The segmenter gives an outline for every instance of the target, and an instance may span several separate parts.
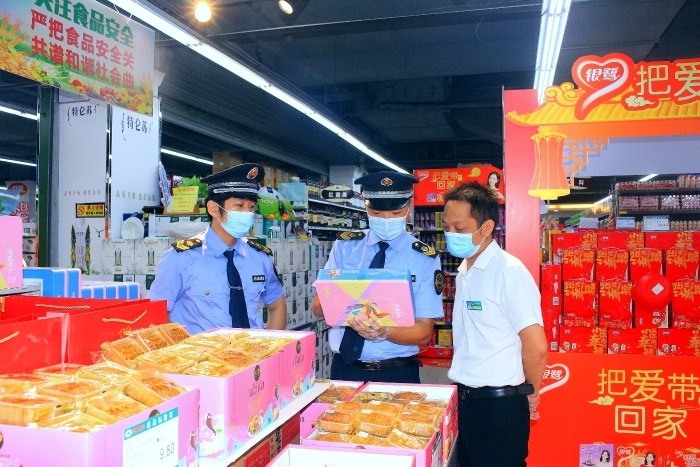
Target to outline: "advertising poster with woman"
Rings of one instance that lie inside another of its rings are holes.
[[[489,186],[494,191],[500,204],[505,204],[505,190],[503,170],[491,165],[471,165],[467,167],[438,169],[419,169],[414,171],[414,175],[421,180],[415,187],[415,206],[444,205],[443,195],[446,191],[457,185],[470,181],[476,181],[481,184]]]

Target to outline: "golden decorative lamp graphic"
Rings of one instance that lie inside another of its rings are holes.
[[[540,126],[537,133],[531,137],[535,147],[536,161],[535,170],[528,194],[538,197],[543,200],[553,200],[570,193],[569,184],[564,170],[563,157],[564,143],[567,136],[559,131],[558,126]]]

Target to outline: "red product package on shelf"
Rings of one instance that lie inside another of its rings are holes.
[[[580,247],[588,249],[595,249],[597,246],[597,232],[586,231],[578,233],[563,233],[551,235],[552,242],[553,263],[563,263],[564,250],[571,248]]]
[[[558,349],[560,326],[561,312],[543,310],[543,324],[545,333],[549,346],[549,351],[557,351]]]
[[[616,328],[627,329],[632,327],[633,318],[632,309],[632,282],[622,281],[603,281],[599,283],[599,326],[607,328]]]
[[[606,248],[616,248],[630,250],[644,247],[644,234],[641,232],[628,232],[614,231],[614,232],[598,234],[597,248],[600,250]]]
[[[615,280],[627,280],[629,268],[629,253],[626,249],[610,248],[607,248],[597,251],[596,258],[596,281]]]
[[[578,280],[564,282],[564,315],[571,313],[570,317],[580,317],[585,318],[594,317],[596,312],[597,286],[597,282]]]
[[[577,280],[588,280],[590,281],[594,279],[595,263],[595,250],[580,248],[570,248],[563,251],[564,253],[562,276],[564,281]]]
[[[670,356],[700,356],[700,329],[659,329],[658,334],[657,355]]]
[[[700,328],[700,281],[692,280],[673,281],[673,296],[672,300],[673,322],[673,327],[683,329],[696,329]]]
[[[608,353],[615,354],[630,354],[655,355],[657,350],[657,329],[608,329],[607,343]]]
[[[541,268],[541,306],[543,311],[556,311],[561,312],[562,308],[562,264],[543,264]]]
[[[666,250],[672,248],[691,248],[700,249],[700,232],[678,231],[680,232],[649,232],[645,233],[645,247],[650,248],[658,248]]]
[[[643,329],[668,328],[669,326],[668,306],[660,310],[648,311],[635,310],[634,315],[634,325],[636,328]]]
[[[670,280],[674,281],[684,279],[698,279],[698,270],[700,266],[700,251],[694,249],[684,248],[671,248],[666,251],[666,277]]]
[[[561,327],[559,350],[564,353],[590,353],[603,354],[606,350],[606,330],[599,328],[577,327]]]
[[[629,251],[630,259],[630,281],[631,279],[634,283],[649,273],[654,273],[663,274],[663,250],[656,248],[641,248],[633,250]]]

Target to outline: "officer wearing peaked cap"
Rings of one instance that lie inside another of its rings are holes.
[[[191,239],[174,243],[172,249],[165,253],[158,267],[158,274],[150,290],[149,299],[166,300],[170,321],[185,325],[191,334],[219,327],[250,328],[261,328],[265,325],[258,310],[260,301],[267,305],[269,312],[267,329],[284,329],[286,325],[286,304],[284,298],[284,290],[278,278],[267,247],[246,238],[253,224],[260,182],[264,177],[264,168],[257,164],[242,164],[202,179],[209,187],[209,195],[206,201],[206,208],[210,218],[210,224],[205,232]]]
[[[342,380],[411,383],[419,383],[418,346],[427,344],[432,336],[435,319],[443,317],[442,297],[443,281],[439,257],[434,249],[418,241],[406,231],[406,222],[412,205],[413,185],[419,181],[415,176],[392,172],[380,172],[361,177],[354,182],[361,185],[369,221],[369,229],[357,232],[343,232],[334,244],[326,269],[382,268],[393,269],[409,269],[413,279],[413,290],[415,309],[415,326],[408,328],[384,328],[374,321],[368,326],[355,319],[349,327],[333,327],[329,334],[330,347],[334,353],[330,379]],[[313,303],[314,314],[319,317],[324,316],[318,296]]]

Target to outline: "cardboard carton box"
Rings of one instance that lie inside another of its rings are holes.
[[[600,354],[605,353],[607,342],[606,330],[601,328],[581,327],[562,327],[560,332],[559,351],[563,353],[593,353]]]
[[[541,304],[543,311],[556,311],[561,312],[563,303],[562,288],[562,264],[543,264],[541,271]]]
[[[663,250],[656,248],[642,248],[633,250],[629,251],[630,259],[630,280],[636,282],[646,275],[652,273],[659,274],[663,274]]]
[[[655,355],[657,350],[657,329],[608,329],[608,353],[613,354],[632,354]]]
[[[625,281],[603,281],[599,283],[599,326],[607,328],[620,328],[624,329],[632,327],[633,318],[632,307],[632,291],[633,283]]]
[[[665,251],[666,261],[666,277],[670,280],[675,281],[683,279],[698,279],[698,270],[700,266],[700,251],[695,249],[683,248],[672,248]]]
[[[596,250],[580,248],[569,248],[564,250],[563,265],[563,271],[562,275],[564,281],[577,280],[586,280],[590,281],[594,280],[595,260]]]
[[[650,248],[657,248],[665,250],[672,248],[691,248],[700,249],[700,237],[699,232],[647,232],[645,235],[645,247]]]
[[[134,269],[133,274],[144,275],[155,275],[158,271],[158,266],[165,252],[172,248],[169,238],[150,238],[146,238],[134,240]]]
[[[596,258],[596,281],[615,280],[627,280],[629,269],[629,254],[627,250],[612,248],[607,248],[597,251]]]
[[[657,334],[658,338],[657,355],[670,356],[700,356],[700,329],[660,329]]]
[[[597,249],[612,248],[616,248],[626,250],[630,250],[644,247],[644,234],[641,232],[632,232],[615,231],[611,232],[599,233],[597,239]]]
[[[103,267],[102,274],[106,275],[123,274],[134,274],[135,266],[135,244],[133,240],[113,239],[104,239],[102,243]]]
[[[598,290],[596,282],[592,282],[580,280],[564,281],[564,319],[582,319],[584,320],[595,319],[597,308],[597,294]]]

